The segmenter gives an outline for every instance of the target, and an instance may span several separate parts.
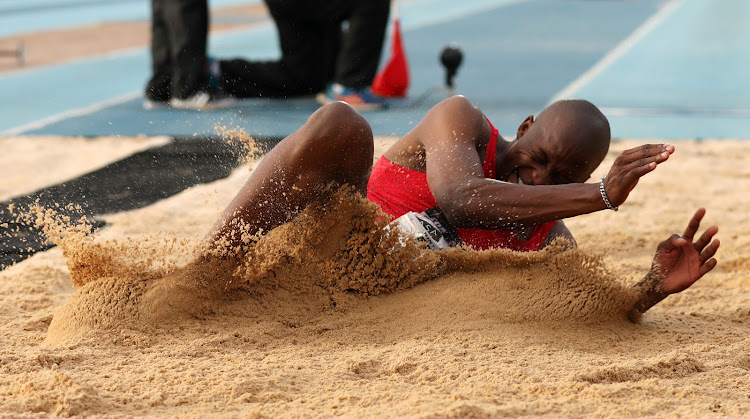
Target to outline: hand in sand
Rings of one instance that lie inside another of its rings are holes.
[[[705,230],[698,240],[693,243],[693,238],[700,226],[701,221],[706,212],[705,208],[699,208],[696,212],[689,223],[682,237],[675,234],[658,245],[651,271],[657,270],[661,278],[660,287],[661,291],[667,295],[680,292],[686,289],[716,266],[717,261],[714,257],[720,245],[719,239],[711,240],[718,231],[718,226],[712,226]]]
[[[621,155],[617,157],[605,179],[605,190],[608,198],[613,206],[619,206],[625,201],[629,194],[637,184],[641,177],[655,169],[657,165],[667,160],[675,150],[674,146],[666,144],[647,144],[635,148],[624,151]]]
[[[678,293],[688,288],[717,265],[717,261],[714,257],[720,245],[719,239],[712,240],[718,230],[717,226],[708,227],[696,242],[692,241],[700,226],[700,223],[706,212],[705,208],[700,208],[694,214],[682,236],[675,234],[658,245],[651,270],[637,286],[644,289],[643,297],[636,303],[634,309],[641,314],[671,294]]]

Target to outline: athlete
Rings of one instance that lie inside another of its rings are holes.
[[[393,145],[373,166],[373,134],[367,121],[347,104],[339,102],[326,105],[315,112],[301,128],[283,140],[267,154],[216,223],[208,236],[209,242],[235,247],[242,244],[236,226],[244,225],[243,234],[261,234],[289,220],[311,203],[329,198],[329,184],[349,185],[376,204],[393,220],[408,213],[418,213],[433,220],[444,231],[456,236],[455,242],[478,249],[503,248],[535,252],[559,236],[576,244],[561,219],[602,210],[617,210],[642,177],[667,160],[676,148],[666,144],[647,144],[626,151],[616,158],[606,177],[597,183],[585,183],[609,151],[610,129],[606,117],[590,102],[582,100],[555,101],[535,118],[529,115],[520,125],[513,141],[503,139],[482,112],[463,96],[454,96],[434,106],[416,127]],[[668,295],[685,289],[716,266],[715,254],[719,246],[719,240],[712,240],[719,228],[711,226],[693,243],[705,210],[699,209],[682,236],[675,235],[659,244],[652,268],[640,284],[645,293],[633,309],[642,313]]]

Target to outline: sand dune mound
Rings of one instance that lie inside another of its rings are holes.
[[[407,312],[415,323],[448,322],[451,316],[490,318],[502,322],[565,321],[594,322],[617,318],[621,320],[633,301],[633,293],[614,278],[597,257],[578,250],[565,251],[561,248],[539,253],[519,253],[502,250],[477,252],[463,249],[435,252],[402,238],[397,230],[388,228],[376,208],[357,195],[341,190],[332,202],[313,206],[292,221],[257,240],[249,241],[240,258],[228,253],[207,261],[180,266],[177,260],[187,251],[196,251],[186,246],[172,247],[155,256],[153,248],[131,241],[125,244],[116,241],[100,243],[76,229],[69,235],[59,228],[57,238],[68,257],[73,282],[80,287],[56,314],[49,327],[46,342],[51,345],[71,342],[89,333],[123,329],[131,329],[146,332],[186,325],[196,320],[218,325],[271,319],[297,327],[315,324],[332,316],[345,316],[366,306],[371,310],[387,312]],[[441,292],[419,287],[401,298],[381,298],[368,302],[367,296],[391,294],[438,277],[444,277]],[[376,320],[359,319],[364,325]],[[174,244],[176,239],[161,239]]]
[[[741,163],[749,150],[747,141],[683,142],[669,164],[645,178],[618,213],[601,212],[565,220],[583,249],[532,254],[452,251],[435,254],[415,248],[400,248],[357,199],[313,209],[249,247],[246,258],[226,266],[188,268],[199,240],[248,177],[244,167],[223,181],[196,187],[147,208],[104,216],[108,227],[93,235],[81,234],[0,272],[0,348],[0,415],[239,417],[502,417],[506,416],[623,417],[747,417],[750,391],[750,299],[748,295],[750,226],[744,211],[746,197],[736,191],[750,189],[746,165],[727,165],[726,159]],[[623,317],[631,289],[650,265],[657,242],[683,230],[694,208],[708,206],[706,225],[719,224],[723,241],[718,268],[687,291],[667,298],[634,325]],[[607,169],[618,152],[643,142],[618,142],[602,167]],[[714,168],[710,183],[695,173],[699,167]],[[602,168],[592,178],[607,175]]]

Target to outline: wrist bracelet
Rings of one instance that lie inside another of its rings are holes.
[[[610,209],[616,212],[619,208],[615,206],[612,206],[612,205],[607,196],[605,189],[604,182],[606,177],[602,177],[599,183],[599,188],[602,198],[606,205],[608,209]]]

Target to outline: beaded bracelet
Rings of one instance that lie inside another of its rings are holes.
[[[607,196],[604,185],[605,177],[602,177],[599,183],[599,189],[602,197],[608,209],[610,209],[616,212],[619,208],[615,206],[612,206],[612,205]]]

